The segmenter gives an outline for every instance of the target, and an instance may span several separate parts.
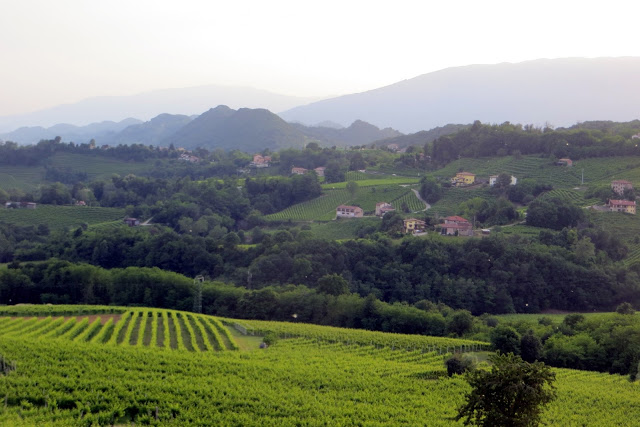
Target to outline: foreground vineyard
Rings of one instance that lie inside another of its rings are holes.
[[[0,317],[0,355],[15,364],[16,369],[0,376],[0,425],[103,425],[126,424],[199,425],[424,425],[437,426],[460,425],[452,419],[468,387],[461,377],[448,378],[445,374],[442,355],[416,345],[427,341],[454,346],[474,344],[456,340],[395,335],[289,323],[233,321],[257,332],[277,332],[282,338],[267,350],[241,351],[180,351],[205,347],[210,341],[197,339],[199,326],[217,319],[207,316],[153,309],[136,309],[118,313],[102,312],[101,319],[111,316],[102,326],[78,315],[73,321],[52,315],[46,319]],[[546,410],[544,421],[550,425],[590,425],[599,426],[624,425],[640,417],[640,408],[637,404],[638,385],[623,377],[558,369],[558,399]],[[174,336],[176,340],[175,352],[167,349]]]
[[[45,318],[42,314],[43,310],[33,306],[25,306],[20,314],[25,317],[0,317],[0,338],[19,337],[29,337],[37,340],[55,338],[68,341],[116,346],[132,346],[192,351],[197,352],[234,350],[238,348],[228,329],[216,318],[189,313],[166,310],[140,309],[125,311],[102,308],[94,310],[81,310],[78,315],[72,316],[69,308],[54,310]],[[8,313],[15,314],[16,310],[5,310],[4,314]]]

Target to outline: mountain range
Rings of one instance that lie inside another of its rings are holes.
[[[50,127],[59,123],[70,123],[77,126],[82,126],[92,123],[106,121],[118,122],[131,117],[144,121],[163,113],[191,115],[198,115],[216,105],[224,104],[234,108],[266,108],[272,111],[281,111],[320,99],[319,97],[293,97],[251,88],[209,85],[195,87],[157,90],[129,96],[110,96],[94,97],[75,103],[62,105],[26,114],[0,117],[0,132],[10,132],[20,127],[32,126]]]
[[[640,117],[640,58],[636,57],[586,59],[582,58],[548,59],[490,65],[473,65],[444,69],[369,91],[319,101],[279,113],[285,120],[303,123],[308,125],[328,120],[344,126],[358,119],[383,127],[392,127],[404,133],[416,132],[452,123],[471,123],[476,120],[488,123],[501,123],[506,122],[541,125],[569,126],[581,121],[598,120],[629,121]]]
[[[100,145],[137,144],[164,146],[172,145],[192,149],[199,147],[210,149],[221,148],[227,150],[238,149],[249,152],[260,151],[266,148],[274,150],[289,147],[302,147],[310,141],[316,141],[326,146],[344,146],[368,144],[378,140],[403,135],[397,131],[389,128],[381,130],[371,124],[358,120],[346,128],[339,128],[322,126],[314,127],[288,123],[269,110],[242,108],[235,110],[221,104],[198,116],[161,114],[144,123],[134,119],[127,119],[120,122],[102,122],[80,127],[66,124],[45,128],[40,127],[22,128],[10,133],[0,135],[1,139],[26,144],[36,143],[42,139],[53,139],[59,135],[64,142],[87,143],[93,139]]]
[[[485,123],[509,122],[535,125],[570,126],[580,122],[594,120],[629,121],[640,117],[640,78],[640,57],[542,59],[512,64],[474,65],[444,69],[370,91],[321,100],[289,97],[253,89],[213,86],[155,91],[128,97],[101,97],[20,116],[0,117],[0,129],[16,129],[16,124],[35,126],[0,135],[0,139],[31,143],[61,135],[66,140],[84,142],[92,138],[108,144],[141,142],[154,145],[171,143],[193,147],[199,144],[240,149],[239,143],[252,147],[262,144],[275,148],[279,146],[298,146],[309,140],[318,140],[329,145],[357,145],[427,130],[448,132],[452,123],[470,124],[477,119]],[[423,133],[396,141],[401,145],[431,137]],[[230,107],[209,109],[213,105],[222,104]],[[96,122],[80,129],[78,124]],[[270,111],[282,111],[278,118]]]

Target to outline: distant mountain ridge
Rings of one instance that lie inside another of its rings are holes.
[[[406,133],[429,129],[451,123],[473,123],[476,119],[486,123],[501,123],[506,122],[541,125],[547,122],[556,126],[569,126],[581,121],[592,120],[628,121],[640,117],[640,58],[635,57],[588,59],[584,58],[542,59],[512,64],[478,65],[450,68],[426,74],[374,90],[320,101],[288,110],[279,114],[286,120],[309,124],[330,121],[345,126],[358,118],[382,127],[392,127]]]
[[[358,145],[367,144],[382,139],[397,137],[403,135],[399,132],[390,128],[380,129],[377,127],[361,120],[355,120],[349,127],[345,128],[328,127],[322,126],[308,127],[298,123],[292,125],[311,138],[316,139],[329,145]]]
[[[34,144],[43,139],[53,139],[59,135],[65,141],[71,141],[77,143],[86,143],[93,139],[98,139],[102,140],[107,139],[133,125],[139,125],[142,121],[132,118],[128,118],[119,122],[105,121],[94,123],[84,126],[77,126],[69,124],[57,124],[48,128],[38,126],[32,127],[23,127],[11,132],[0,134],[0,140],[11,141],[22,144]]]
[[[283,95],[253,88],[212,85],[193,87],[156,90],[128,96],[105,96],[89,98],[75,103],[61,105],[30,113],[11,116],[0,116],[0,132],[9,132],[25,126],[51,127],[57,123],[70,123],[76,126],[83,126],[90,123],[104,121],[120,121],[126,118],[134,117],[140,120],[148,120],[163,113],[192,115],[201,113],[214,105],[224,104],[233,107],[265,108],[275,111],[281,111],[321,99],[320,97],[299,97]]]

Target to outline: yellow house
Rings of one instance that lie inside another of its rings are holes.
[[[421,232],[425,230],[426,225],[425,221],[420,220],[413,218],[403,219],[403,229],[404,233],[412,233]]]
[[[475,181],[475,174],[474,174],[467,172],[458,172],[454,178],[452,180],[452,184],[453,184],[457,186],[466,185],[470,185],[474,183]]]
[[[616,200],[610,199],[608,205],[610,211],[624,212],[635,215],[636,213],[636,201],[620,200]]]

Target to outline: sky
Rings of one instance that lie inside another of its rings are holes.
[[[543,58],[640,56],[637,29],[637,13],[640,7],[629,1],[612,0],[605,2],[548,0],[526,1],[429,1],[359,1],[339,0],[308,1],[126,0],[1,0],[0,31],[0,116],[20,114],[96,96],[129,95],[159,89],[210,85],[247,86],[288,95],[327,97],[370,90],[423,74],[454,66],[516,62]]]

